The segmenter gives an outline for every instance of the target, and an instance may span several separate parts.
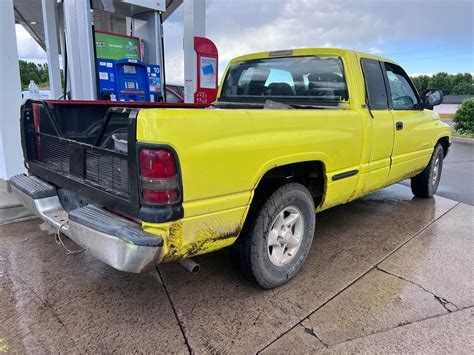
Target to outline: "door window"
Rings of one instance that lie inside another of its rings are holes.
[[[383,109],[387,109],[388,105],[387,96],[384,78],[382,69],[379,61],[367,58],[363,58],[361,62],[365,79],[369,108],[373,110]]]
[[[393,110],[410,110],[419,109],[420,103],[418,96],[409,78],[402,68],[390,63],[385,63],[386,70],[389,86]]]

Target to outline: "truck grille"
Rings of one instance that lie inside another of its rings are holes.
[[[55,172],[59,173],[100,189],[109,192],[128,198],[130,197],[130,185],[129,178],[128,159],[127,155],[107,149],[79,143],[66,139],[62,139],[51,135],[40,133],[35,133],[30,136],[34,136],[39,137],[41,144],[41,156],[37,156],[36,162]]]

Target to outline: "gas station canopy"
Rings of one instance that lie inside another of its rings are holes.
[[[133,0],[128,3],[120,1],[104,0],[92,0],[94,10],[93,16],[96,27],[106,31],[121,33],[126,33],[126,16],[134,16],[147,10],[142,7],[130,4]],[[14,6],[15,22],[22,25],[37,43],[46,51],[46,45],[41,0],[14,0]],[[166,10],[162,15],[163,22],[182,4],[183,0],[166,0]],[[62,7],[62,1],[58,1],[57,5]],[[59,50],[61,54],[61,48]]]

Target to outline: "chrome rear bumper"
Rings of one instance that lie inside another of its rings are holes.
[[[29,179],[33,178],[22,175],[11,178],[10,183],[12,190],[19,202],[29,209],[40,218],[81,246],[86,249],[99,260],[119,270],[134,273],[139,273],[148,271],[161,261],[163,241],[161,237],[152,235],[142,231],[140,225],[132,222],[95,206],[89,205],[67,213],[63,208],[53,186],[41,181],[42,187],[35,186],[36,191],[31,192],[31,185]],[[44,194],[38,194],[38,189],[49,187],[54,193],[50,190]],[[34,178],[36,182],[40,179]]]

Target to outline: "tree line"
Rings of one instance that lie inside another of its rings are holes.
[[[20,60],[19,59],[20,77],[22,90],[28,90],[28,86],[30,82],[30,80],[34,80],[38,87],[49,87],[48,67],[47,63],[37,63]],[[61,68],[61,79],[63,83],[63,71]]]
[[[411,78],[415,86],[420,94],[429,89],[435,89],[442,90],[445,95],[474,95],[474,84],[472,75],[468,73],[449,74],[444,72],[440,72],[431,76],[427,75],[422,75]]]

